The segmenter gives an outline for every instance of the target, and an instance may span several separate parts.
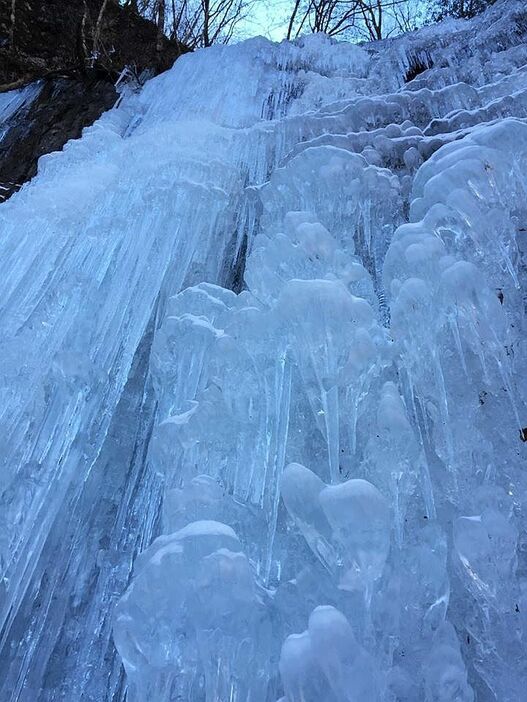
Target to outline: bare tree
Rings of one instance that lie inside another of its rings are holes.
[[[289,20],[286,38],[287,40],[291,40],[292,36],[293,29],[301,4],[301,0],[295,0],[294,7]]]
[[[379,40],[383,38],[383,26],[384,12],[386,3],[381,0],[360,0],[359,7],[363,22],[364,27],[367,33],[367,37],[371,40]]]
[[[196,3],[192,0],[183,0],[186,5],[185,12],[178,28],[179,33],[191,48],[206,47],[216,43],[227,43],[231,40],[236,29],[240,22],[246,17],[250,4],[248,0],[200,0]]]
[[[104,16],[108,2],[108,0],[103,0],[102,4],[100,8],[95,27],[93,42],[93,52],[95,56],[99,53],[99,49],[100,39]]]
[[[418,7],[413,0],[295,0],[290,16],[286,38],[291,39],[307,32],[323,32],[330,36],[341,36],[358,39],[379,40],[388,36],[397,31],[408,31],[412,27],[412,17],[418,14]]]
[[[356,25],[357,17],[357,9],[360,4],[359,0],[317,0],[313,10],[313,21],[311,24],[312,31],[317,32],[323,32],[331,36],[335,36],[343,34],[349,31]]]
[[[401,33],[410,32],[425,24],[428,9],[427,5],[419,0],[408,0],[393,7],[393,18],[396,28],[397,33]]]
[[[9,47],[12,52],[15,50],[15,36],[16,14],[16,0],[11,0],[10,24],[9,39]]]
[[[308,0],[302,4],[302,0],[296,0],[289,22],[287,34],[288,39],[298,36],[306,32],[323,32],[331,36],[338,36],[350,31],[356,24],[360,0]]]
[[[162,41],[162,36],[165,35],[177,40],[190,49],[209,46],[216,43],[226,43],[232,39],[238,25],[246,16],[254,0],[139,0],[136,4],[139,12],[156,23],[158,30],[158,41]]]
[[[436,0],[432,3],[433,9],[433,19],[437,21],[449,16],[460,18],[470,18],[482,12],[488,7],[493,4],[496,0]]]
[[[157,0],[157,6],[156,10],[157,20],[157,31],[156,50],[159,55],[162,51],[163,45],[163,41],[165,29],[166,11],[166,5],[165,0]]]

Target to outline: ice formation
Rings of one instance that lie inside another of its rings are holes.
[[[0,279],[1,323],[0,699],[4,702],[47,702],[64,699],[102,702],[315,702],[520,702],[527,678],[527,524],[525,336],[527,192],[527,13],[522,2],[507,1],[469,22],[450,22],[384,42],[359,47],[317,36],[277,45],[260,38],[185,55],[167,72],[131,93],[61,153],[41,158],[38,176],[0,208],[2,275]],[[7,120],[31,94],[15,93],[0,102],[0,120]]]

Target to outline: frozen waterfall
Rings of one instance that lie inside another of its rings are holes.
[[[261,38],[186,54],[167,72],[132,91],[64,151],[40,159],[38,176],[0,207],[0,494],[0,701],[5,702],[422,702],[520,702],[527,678],[527,268],[527,10],[521,1],[508,0],[470,22],[451,21],[391,40],[361,46],[332,42],[321,34],[278,45]],[[36,93],[33,88],[2,98],[1,115]]]

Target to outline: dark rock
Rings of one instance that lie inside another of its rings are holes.
[[[103,0],[16,0],[14,31],[11,12],[12,0],[0,0],[0,92],[24,86],[36,80],[42,81],[42,88],[36,100],[22,108],[3,125],[5,134],[0,140],[0,202],[36,174],[38,160],[42,155],[61,149],[68,140],[80,136],[83,128],[91,124],[105,111],[115,104],[117,95],[114,85],[122,70],[129,66],[133,75],[138,76],[144,71],[155,74],[167,69],[184,50],[177,42],[164,38],[159,49],[157,39],[157,26],[142,17],[131,7],[121,6],[117,0],[108,0],[104,14],[97,49],[94,54],[95,30]]]
[[[91,124],[105,111],[115,104],[117,97],[116,90],[111,82],[95,78],[48,78],[43,81],[43,86],[36,100],[13,116],[10,121],[11,126],[0,143],[0,183],[3,187],[3,198],[8,197],[22,185],[36,174],[38,160],[42,155],[62,149],[67,140],[80,137],[83,128]]]
[[[83,71],[94,67],[106,72],[115,78],[126,65],[134,65],[138,72],[148,68],[158,72],[169,68],[183,49],[177,42],[164,38],[161,51],[157,51],[157,29],[155,25],[142,17],[130,7],[122,6],[115,0],[108,0],[103,17],[96,59],[93,58],[95,28],[103,0],[16,0],[14,31],[11,19],[11,0],[0,0],[0,86],[20,80],[24,75],[30,78],[38,78],[56,71]]]
[[[431,56],[422,52],[418,55],[409,55],[409,65],[404,78],[404,82],[407,83],[411,81],[425,71],[433,67],[433,62]]]

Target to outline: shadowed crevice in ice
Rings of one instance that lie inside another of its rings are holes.
[[[147,369],[155,324],[152,318],[136,352],[130,374],[115,412],[98,459],[86,477],[79,473],[70,485],[62,510],[50,530],[27,591],[1,652],[0,696],[5,699],[53,701],[65,696],[85,700],[117,700],[122,683],[122,673],[113,643],[111,613],[114,603],[127,584],[136,554],[146,547],[158,530],[161,483],[145,461],[156,405]],[[21,641],[32,642],[25,652],[20,645]],[[84,673],[79,677],[79,665]]]

